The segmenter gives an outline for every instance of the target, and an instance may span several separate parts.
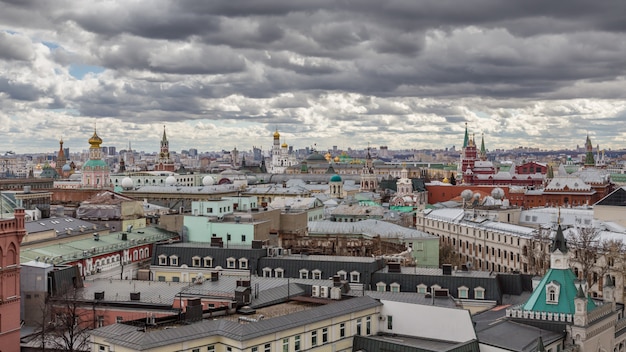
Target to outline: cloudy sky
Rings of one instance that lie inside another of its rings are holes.
[[[466,122],[477,138],[484,132],[488,149],[524,146],[550,149],[582,145],[587,133],[602,148],[625,148],[626,129],[626,1],[548,0],[503,1],[499,0],[338,0],[160,1],[156,0],[74,1],[0,0],[0,149],[19,152],[56,151],[60,137],[74,151],[85,149],[95,123],[105,145],[114,145],[121,149],[130,142],[135,150],[157,151],[164,124],[173,150],[193,148],[204,150],[270,148],[273,130],[278,129],[282,140],[300,149],[308,146],[350,148],[385,145],[392,149],[460,147]]]

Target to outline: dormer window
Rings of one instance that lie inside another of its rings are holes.
[[[469,290],[468,287],[464,286],[462,286],[458,288],[458,298],[462,299],[466,299],[468,298],[468,294]]]
[[[170,256],[170,266],[178,266],[178,257],[177,255],[174,255]]]
[[[546,303],[549,304],[558,304],[559,302],[560,285],[557,281],[552,281],[547,284],[545,288],[546,292]]]
[[[343,270],[341,270],[337,272],[337,274],[340,278],[340,279],[345,281],[346,279],[347,281],[347,272]]]
[[[274,271],[275,273],[275,277],[279,278],[283,278],[284,276],[284,269],[280,268],[276,268]]]
[[[227,268],[232,269],[236,268],[235,267],[236,259],[232,257],[230,257],[226,259],[227,263]]]
[[[239,261],[239,265],[240,269],[247,269],[248,267],[248,259],[246,258],[240,258]]]
[[[382,282],[378,282],[376,285],[377,288],[377,292],[385,292],[386,290],[386,283]]]
[[[424,283],[417,285],[417,293],[423,294],[427,293],[427,287]]]
[[[159,265],[167,265],[167,256],[165,255],[159,255],[158,259],[159,261]]]
[[[299,271],[300,275],[300,279],[308,279],[308,275],[309,271],[306,269],[300,269]]]
[[[207,256],[203,258],[203,261],[204,267],[209,268],[213,266],[213,258],[209,256]]]
[[[479,286],[474,289],[474,298],[477,299],[484,299],[485,297],[485,290],[484,288]]]
[[[192,258],[192,266],[195,267],[200,267],[200,258],[199,256],[195,256],[193,257]]]
[[[263,277],[271,277],[272,269],[268,267],[266,267],[262,269],[263,273]]]
[[[312,273],[313,279],[320,280],[321,278],[321,274],[322,274],[321,270],[318,269],[314,269],[313,271],[312,269]]]
[[[390,291],[393,292],[400,292],[400,284],[396,282],[395,282],[391,284],[390,285]]]

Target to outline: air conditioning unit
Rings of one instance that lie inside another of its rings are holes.
[[[327,286],[321,286],[320,289],[320,297],[324,298],[328,298],[329,294],[329,290]]]
[[[312,297],[319,297],[320,295],[320,286],[318,285],[313,285],[312,288]]]

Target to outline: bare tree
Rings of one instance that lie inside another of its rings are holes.
[[[70,287],[61,294],[47,298],[45,303],[41,306],[41,321],[39,328],[39,339],[41,343],[41,350],[62,351],[76,352],[90,350],[89,339],[89,332],[93,324],[89,310],[85,309],[85,304],[81,297],[79,289]]]
[[[439,264],[440,266],[444,264],[449,264],[453,266],[461,266],[461,261],[458,253],[456,253],[453,246],[449,244],[445,243],[440,243],[439,252]]]
[[[534,232],[529,244],[529,248],[526,249],[526,255],[528,259],[528,272],[537,275],[544,275],[549,267],[549,263],[550,255],[549,250],[551,241],[550,234],[551,230],[546,228],[541,228]]]
[[[601,239],[601,229],[588,227],[579,227],[570,232],[568,242],[573,252],[571,263],[575,271],[579,271],[579,277],[587,281],[590,288],[597,284],[596,291],[602,291],[603,278],[607,275],[623,277],[626,272],[625,264],[623,257],[625,250],[624,243],[618,239]]]

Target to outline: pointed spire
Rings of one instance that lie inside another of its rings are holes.
[[[482,133],[481,142],[481,146],[480,150],[481,154],[486,154],[486,150],[484,140],[484,133]]]
[[[577,291],[576,298],[582,298],[582,299],[586,298],[583,289],[582,284],[580,285],[578,285],[578,289]]]
[[[548,168],[546,178],[551,179],[555,178],[554,177],[554,171],[552,165],[548,165]]]
[[[165,124],[163,127],[163,134],[162,141],[167,141],[166,133],[165,128]]]
[[[559,222],[555,236],[553,240],[550,248],[551,252],[558,250],[562,253],[566,253],[568,251],[567,246],[567,242],[564,235],[562,228],[559,220]],[[560,217],[560,212],[559,214],[559,219]]]
[[[469,137],[467,125],[467,121],[465,124],[465,133],[464,137],[463,148],[466,148],[468,146],[469,142]]]

